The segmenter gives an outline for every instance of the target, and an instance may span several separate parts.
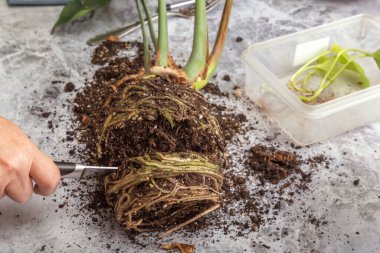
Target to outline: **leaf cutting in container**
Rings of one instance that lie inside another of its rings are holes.
[[[298,96],[302,101],[307,103],[315,101],[328,87],[334,83],[339,76],[346,71],[349,71],[355,75],[357,80],[357,84],[363,89],[370,87],[370,81],[361,65],[355,60],[366,57],[370,57],[374,59],[378,67],[380,68],[380,50],[373,53],[354,48],[349,48],[345,49],[334,43],[329,50],[320,54],[309,61],[296,72],[291,78],[288,84],[289,88],[298,94]],[[314,77],[318,77],[320,81],[316,88],[310,88],[310,80]]]

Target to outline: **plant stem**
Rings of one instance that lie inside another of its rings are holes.
[[[150,72],[150,57],[149,46],[147,38],[147,36],[145,28],[145,23],[144,25],[145,20],[142,14],[142,13],[139,1],[141,0],[135,0],[137,6],[139,18],[141,25],[143,40],[143,45],[144,59],[144,63],[145,75],[149,74]]]
[[[308,69],[309,69],[309,65],[316,61],[322,57],[327,55],[331,53],[331,50],[329,50],[317,56],[309,61],[298,70],[297,71],[291,78],[290,81],[290,83],[294,83],[296,82],[296,78],[301,74]]]
[[[216,40],[211,53],[208,59],[205,72],[205,78],[206,84],[210,78],[211,78],[215,71],[219,62],[224,45],[227,34],[228,25],[230,17],[232,6],[233,0],[226,0],[218,32]],[[204,87],[199,87],[202,88]]]
[[[151,38],[154,46],[154,49],[157,50],[157,40],[153,25],[151,17],[149,10],[149,8],[147,6],[146,0],[142,0],[143,10],[144,8],[146,18],[148,22],[149,29]]]
[[[194,29],[194,34],[192,50],[191,55],[184,69],[187,75],[190,80],[195,80],[203,71],[206,65],[208,54],[208,39],[207,22],[206,15],[205,0],[196,0],[196,9]]]
[[[324,90],[332,84],[339,75],[346,69],[350,70],[354,72],[359,75],[360,80],[364,80],[363,83],[369,85],[369,81],[365,75],[364,71],[355,61],[356,59],[364,57],[373,57],[373,54],[364,51],[359,49],[353,48],[342,49],[342,48],[335,44],[331,48],[331,49],[317,56],[309,61],[296,72],[292,77],[289,82],[288,87],[293,90],[304,94],[298,97],[305,102],[310,102],[317,98]],[[310,77],[314,75],[318,69],[325,73],[320,83],[318,88],[315,90],[311,90],[307,89],[308,81]],[[336,55],[332,57],[328,57],[327,59],[333,61],[328,66],[327,70],[323,64],[327,62],[327,60],[320,64],[310,65],[331,53]],[[297,78],[301,75],[305,73],[310,70],[313,70],[303,76],[302,85],[302,89],[297,83]],[[353,57],[351,57],[346,53],[350,51],[360,54]],[[343,63],[343,66],[336,69],[339,63]]]
[[[167,67],[168,65],[168,46],[169,48],[168,41],[167,19],[166,0],[159,0],[159,4],[158,8],[159,12],[158,43],[158,49],[156,53],[156,65],[163,67]]]
[[[320,84],[319,88],[315,91],[314,91],[312,96],[300,96],[300,99],[305,102],[310,102],[317,98],[327,87],[329,87],[342,72],[343,71],[347,68],[347,66],[353,62],[357,59],[362,58],[368,56],[364,54],[360,55],[353,57],[342,66],[339,70],[330,80],[326,82],[326,76],[330,74],[331,70],[327,73],[326,73],[325,77]],[[334,67],[334,66],[335,65],[331,66]]]

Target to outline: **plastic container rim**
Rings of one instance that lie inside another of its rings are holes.
[[[310,105],[303,102],[290,90],[288,89],[286,85],[282,86],[277,86],[271,84],[273,83],[279,83],[283,82],[279,79],[267,68],[259,61],[254,59],[252,60],[248,59],[253,52],[263,47],[266,47],[271,44],[276,44],[279,40],[281,42],[310,33],[318,31],[331,30],[331,28],[340,24],[354,21],[358,19],[367,19],[380,29],[380,24],[374,16],[367,14],[360,14],[354,16],[338,20],[298,32],[282,36],[254,44],[245,49],[241,55],[241,60],[252,69],[263,79],[268,83],[282,100],[295,111],[307,118],[320,118],[356,105],[368,100],[380,97],[380,84],[371,86],[371,87],[340,97],[318,105]]]

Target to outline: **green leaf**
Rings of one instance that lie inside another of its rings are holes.
[[[380,69],[380,49],[378,50],[374,53],[373,52],[372,56],[374,59],[379,69]]]
[[[361,87],[363,88],[367,88],[370,86],[370,82],[366,75],[364,70],[357,62],[353,61],[351,63],[347,65],[346,69],[350,70],[358,74],[359,76],[359,82]],[[345,52],[341,54],[338,60],[340,63],[344,65],[345,64],[351,59],[350,55]],[[331,50],[337,54],[339,54],[339,53],[344,50],[338,45],[336,44],[333,44],[331,48]]]
[[[334,64],[335,58],[324,58],[326,59],[321,60],[319,64],[315,65],[315,69],[316,68],[324,73],[327,73],[331,69],[333,62]],[[335,65],[333,69],[332,69],[330,73],[330,77],[334,76],[339,70],[339,66]]]
[[[166,119],[170,124],[173,129],[175,126],[174,120],[169,110],[161,108],[159,108],[159,110],[162,116],[166,118]]]
[[[56,22],[52,29],[51,33],[53,33],[56,27],[68,23],[72,21],[77,20],[87,15],[92,12],[97,10],[103,7],[108,4],[111,0],[71,0],[63,9],[58,20]]]

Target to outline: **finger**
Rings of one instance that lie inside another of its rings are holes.
[[[0,167],[0,199],[4,197],[5,195],[5,189],[8,184],[9,184],[10,180],[10,178],[8,174]]]
[[[60,181],[61,176],[59,170],[55,164],[51,159],[36,148],[36,151],[33,158],[32,166],[30,172],[30,176],[36,184],[34,187],[34,193],[45,196],[51,195],[56,189]]]
[[[6,195],[14,201],[16,202],[23,203],[27,202],[31,197],[33,192],[32,180],[30,179],[28,175],[25,176],[21,178],[17,178],[13,180],[9,183],[5,189],[5,191]]]

